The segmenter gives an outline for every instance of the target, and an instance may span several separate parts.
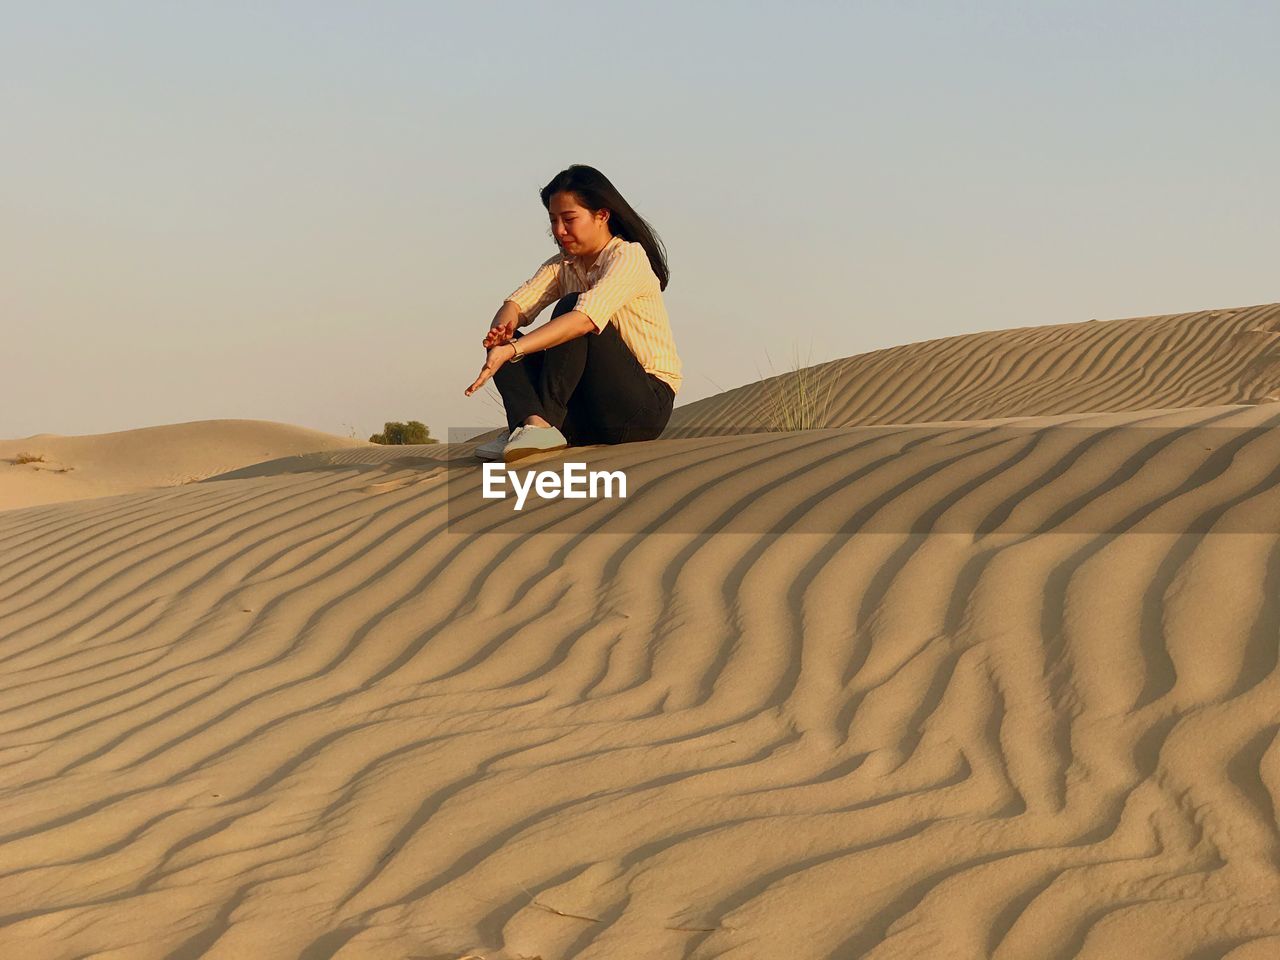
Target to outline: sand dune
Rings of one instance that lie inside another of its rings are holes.
[[[1280,400],[1280,303],[1170,315],[1023,328],[960,336],[901,346],[833,361],[808,368],[830,403],[818,426],[980,419],[1272,402]],[[671,436],[768,426],[769,398],[786,394],[795,376],[789,372],[676,408],[667,432]]]
[[[1280,408],[1241,396],[1272,341],[1260,333],[1279,307],[1243,319],[1199,315],[986,334],[898,349],[896,367],[879,355],[841,361],[839,425],[793,433],[730,432],[749,396],[691,404],[687,423],[705,434],[575,452],[575,460],[627,470],[635,491],[626,501],[547,501],[520,517],[474,506],[479,469],[464,446],[343,449],[261,463],[176,488],[0,513],[0,838],[0,954],[40,957],[552,958],[995,958],[999,960],[1260,960],[1280,955],[1280,431]],[[924,375],[938,357],[950,357],[955,378]]]
[[[0,510],[133,492],[194,482],[247,464],[321,450],[371,446],[367,441],[348,439],[292,425],[256,420],[212,420],[159,426],[83,437],[42,434],[15,440],[0,440]]]

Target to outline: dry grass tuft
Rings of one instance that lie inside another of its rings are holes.
[[[506,413],[505,406],[500,393],[491,379],[483,387],[481,393],[489,408],[494,411],[502,425],[502,429],[506,429]]]
[[[807,357],[802,361],[794,344],[790,368],[781,375],[774,373],[758,415],[765,427],[771,431],[786,432],[825,428],[829,423],[829,415],[836,372],[829,364],[823,372],[814,368]],[[769,359],[771,372],[774,367]]]
[[[11,462],[15,464],[40,463],[46,462],[43,455],[28,453],[19,453]]]

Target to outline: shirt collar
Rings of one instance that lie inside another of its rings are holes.
[[[588,272],[596,266],[604,254],[615,246],[624,242],[620,236],[614,235],[611,239],[601,250],[597,255],[594,261],[588,266],[584,272]],[[572,256],[562,253],[561,260],[564,264],[572,265],[576,262]]]

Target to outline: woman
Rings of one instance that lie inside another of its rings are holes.
[[[505,299],[483,341],[488,355],[478,378],[464,393],[469,397],[492,377],[503,399],[509,433],[476,449],[477,457],[513,462],[532,454],[563,449],[571,445],[610,444],[655,439],[666,426],[683,376],[662,297],[669,274],[660,240],[603,174],[590,166],[574,165],[556,175],[540,194],[560,252],[543,262],[533,276]],[[520,332],[551,302],[557,301],[549,321],[531,332]]]

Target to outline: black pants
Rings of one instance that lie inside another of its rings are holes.
[[[503,399],[509,430],[523,425],[526,418],[537,414],[562,431],[571,445],[610,444],[656,439],[666,426],[673,408],[674,392],[664,381],[645,371],[621,337],[615,323],[610,323],[598,334],[593,332],[531,355],[517,363],[504,363],[493,379]],[[579,294],[573,293],[559,300],[552,313],[552,319],[574,309]]]

